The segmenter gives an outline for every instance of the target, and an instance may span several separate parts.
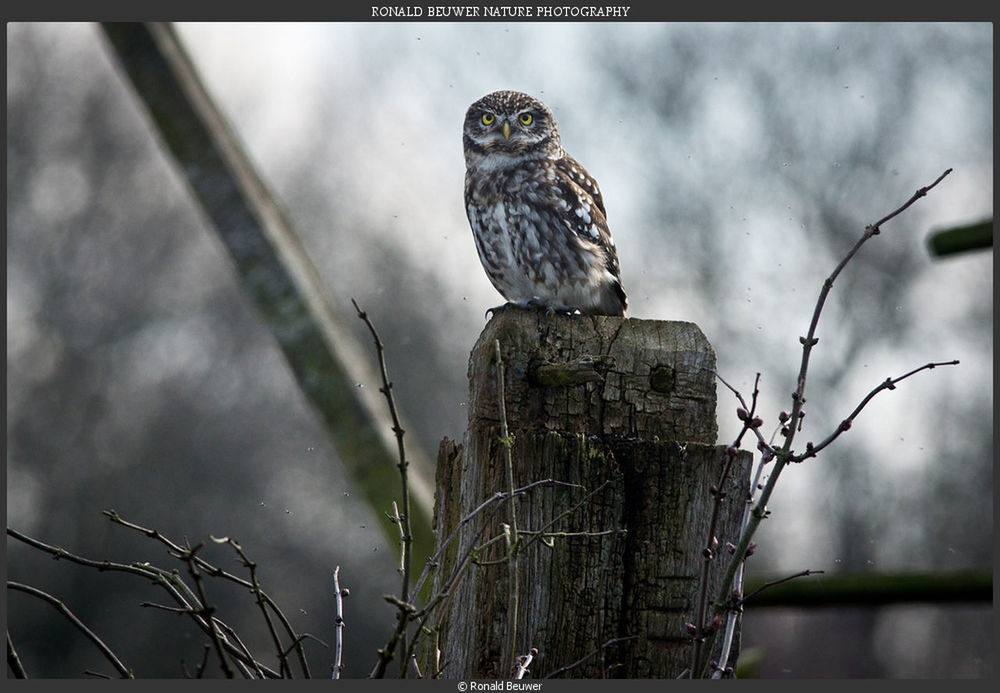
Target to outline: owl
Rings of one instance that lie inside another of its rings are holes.
[[[513,91],[496,91],[471,104],[464,120],[463,143],[466,166],[465,206],[479,256],[492,284],[510,304],[553,311],[599,315],[623,316],[628,302],[620,278],[616,248],[608,227],[603,199],[596,181],[562,147],[554,115],[546,105],[529,95]]]

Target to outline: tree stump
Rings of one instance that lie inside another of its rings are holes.
[[[690,663],[691,645],[684,623],[693,619],[713,500],[708,487],[718,483],[725,458],[724,447],[717,447],[715,352],[695,324],[592,316],[546,315],[509,307],[493,315],[469,356],[469,423],[462,445],[443,439],[438,460],[435,524],[439,545],[452,536],[436,567],[435,592],[449,588],[438,622],[439,657],[424,660],[433,671],[438,664],[445,679],[511,678],[519,656],[536,649],[528,676],[676,678]],[[728,480],[717,535],[721,545],[736,540],[749,484],[749,455],[741,455]],[[512,500],[515,513],[496,494],[511,491],[506,444],[500,433],[501,412],[507,419],[514,488],[529,487]],[[498,340],[504,366],[504,410],[500,409],[495,351]],[[730,554],[720,550],[713,562],[712,597]],[[519,538],[513,565],[507,547],[515,523]]]

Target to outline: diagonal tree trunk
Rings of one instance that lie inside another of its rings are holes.
[[[356,388],[358,381],[379,382],[370,357],[356,344],[340,313],[328,303],[328,293],[283,210],[255,170],[236,134],[212,100],[170,24],[106,23],[101,26],[126,75],[146,109],[159,138],[176,163],[178,170],[227,249],[246,293],[278,343],[303,392],[321,418],[340,459],[362,491],[392,544],[400,541],[397,527],[385,519],[400,494],[398,456],[391,422],[375,388]],[[408,450],[413,556],[420,562],[431,553],[433,538],[430,522],[433,499],[431,462],[412,443]]]

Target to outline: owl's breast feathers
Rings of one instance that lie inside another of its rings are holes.
[[[466,179],[466,206],[481,260],[492,282],[507,300],[520,303],[538,303],[562,310],[576,310],[592,314],[623,315],[628,302],[620,281],[617,255],[607,223],[603,199],[595,181],[575,160],[564,154],[559,158],[523,160],[516,166],[492,167],[488,174],[469,169]]]

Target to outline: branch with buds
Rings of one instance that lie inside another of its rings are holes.
[[[957,360],[928,363],[894,378],[890,377],[872,389],[837,427],[819,443],[807,442],[801,452],[795,452],[793,444],[804,416],[805,393],[810,357],[819,340],[816,334],[821,313],[836,279],[865,243],[881,232],[882,225],[899,215],[941,182],[952,170],[948,169],[929,185],[919,189],[902,205],[873,224],[867,226],[859,239],[824,281],[815,306],[806,336],[798,338],[803,350],[790,411],[782,411],[778,416],[778,431],[784,440],[780,446],[775,445],[760,431],[765,421],[756,413],[760,373],[756,376],[749,406],[741,393],[716,374],[719,379],[735,396],[739,403],[736,414],[742,426],[733,444],[728,447],[726,453],[730,460],[736,455],[746,434],[751,433],[756,439],[761,456],[757,465],[738,543],[727,545],[733,557],[723,577],[721,587],[713,603],[712,617],[708,615],[707,596],[711,566],[718,542],[712,524],[704,553],[705,559],[700,586],[700,594],[694,620],[686,625],[692,640],[692,664],[687,676],[704,677],[711,666],[713,679],[733,671],[729,662],[735,625],[745,599],[742,595],[742,577],[745,560],[752,554],[755,544],[752,539],[761,521],[768,516],[767,504],[781,473],[790,462],[800,462],[815,456],[850,429],[855,419],[875,396],[886,390],[894,390],[898,383],[921,372],[941,366],[958,365]],[[724,632],[720,659],[708,662],[719,630]],[[714,519],[722,499],[721,483],[716,487]],[[773,462],[773,467],[765,484],[760,483],[764,466]],[[792,577],[804,576],[817,571],[804,571]],[[727,464],[722,481],[729,469]]]

